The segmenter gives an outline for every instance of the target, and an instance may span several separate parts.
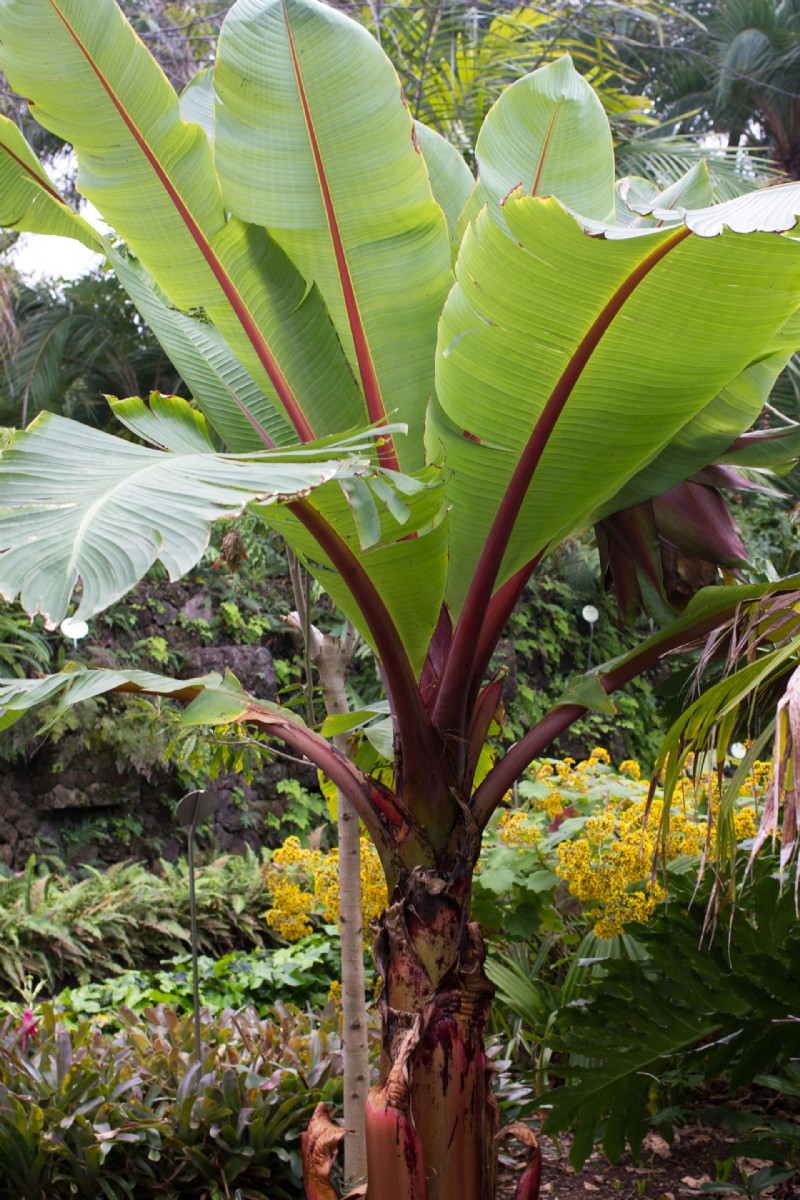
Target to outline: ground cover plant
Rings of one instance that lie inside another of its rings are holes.
[[[761,853],[756,884],[744,890],[734,910],[719,917],[718,937],[698,954],[712,874],[692,904],[702,848],[713,854],[721,791],[715,778],[684,776],[665,850],[667,861],[654,886],[651,867],[663,811],[658,791],[643,835],[641,821],[649,786],[635,760],[613,769],[608,753],[598,746],[585,760],[537,760],[489,824],[474,885],[473,910],[488,938],[487,972],[498,992],[490,1049],[502,1119],[512,1121],[550,1111],[545,1128],[560,1138],[566,1128],[574,1166],[581,1167],[600,1132],[610,1161],[617,1161],[627,1141],[637,1152],[653,1130],[668,1134],[702,1107],[705,1122],[745,1130],[747,1113],[729,1106],[738,1088],[768,1079],[791,1092],[792,1038],[763,1036],[790,1018],[795,935],[791,890],[780,893],[775,855]],[[200,999],[205,1021],[229,1022],[231,1010],[271,1021],[276,1001],[327,1011],[320,1020],[330,1021],[338,995],[339,962],[331,922],[338,910],[336,854],[307,848],[292,834],[260,864],[251,857],[239,865],[265,889],[249,898],[265,924],[288,945],[200,957]],[[73,1031],[90,1021],[104,1038],[115,1038],[129,1026],[132,1012],[146,1029],[150,1010],[162,1007],[182,1018],[193,1011],[189,954],[173,956],[154,969],[118,969],[109,947],[84,969],[97,981],[70,987],[44,1001],[32,978],[0,1010],[11,1016],[17,1034],[52,1010],[61,1026]],[[760,761],[740,785],[734,828],[744,851],[751,842],[772,764]],[[770,1178],[791,1167],[792,1125],[753,1116],[750,1142],[776,1164]],[[383,874],[376,853],[367,851],[362,861],[366,937],[385,904]],[[117,909],[136,911],[136,890],[148,901],[146,872],[138,871],[122,889],[119,868],[106,872]],[[212,867],[215,897],[236,881],[223,862]],[[674,948],[687,964],[684,987],[671,989]],[[40,892],[66,890],[59,878],[43,877]],[[707,1080],[715,1080],[715,1104],[696,1090]],[[569,1085],[551,1092],[566,1073]],[[778,989],[769,980],[787,979]]]
[[[59,623],[80,580],[80,617],[119,599],[158,558],[175,578],[199,560],[211,521],[250,508],[280,532],[376,652],[389,699],[394,778],[352,764],[293,712],[247,695],[233,677],[177,680],[141,672],[80,670],[2,686],[5,723],[44,699],[65,704],[116,689],[185,700],[187,723],[256,725],[315,763],[349,799],[380,855],[389,899],[376,939],[382,1025],[381,1077],[367,1101],[368,1186],[372,1200],[487,1200],[496,1187],[496,1110],[483,1040],[491,996],[480,929],[470,918],[471,885],[483,831],[514,780],[569,724],[673,650],[699,641],[781,584],[695,588],[717,575],[701,562],[742,569],[747,555],[717,488],[748,483],[733,467],[767,467],[796,451],[796,427],[747,433],[799,339],[800,247],[795,239],[800,190],[792,184],[714,206],[702,166],[664,193],[640,179],[615,183],[610,131],[601,104],[565,58],[508,87],[487,117],[476,145],[477,181],[448,143],[409,118],[393,67],[364,29],[313,0],[239,0],[224,21],[214,70],[193,80],[180,101],[111,0],[87,8],[75,0],[0,0],[0,61],[12,87],[29,98],[38,122],[74,145],[80,186],[127,246],[110,245],[61,201],[14,125],[2,124],[5,223],[99,244],[186,382],[194,402],[157,395],[111,401],[115,414],[143,446],[45,414],[11,441],[0,462],[0,591]],[[483,746],[501,716],[502,676],[485,674],[510,612],[547,552],[591,524],[627,617],[643,603],[666,626],[624,657],[577,681],[557,705],[490,766]],[[330,1159],[343,1134],[320,1109],[307,1137],[305,1186],[310,1200],[331,1196]],[[542,1162],[533,1144],[518,1195],[536,1196]]]
[[[110,1034],[85,1021],[68,1031],[49,1005],[41,1008],[31,1026],[7,1018],[0,1026],[0,1195],[6,1200],[60,1200],[77,1196],[195,1198],[222,1200],[237,1192],[248,1200],[295,1200],[300,1184],[299,1136],[318,1101],[338,1102],[341,1094],[341,1044],[335,1024],[323,1017],[312,1017],[285,1005],[262,1020],[252,1011],[202,1017],[202,1056],[196,1061],[193,1016],[179,1016],[164,1004],[149,1008],[140,1017],[122,1007],[116,1032]]]
[[[103,871],[85,867],[83,879],[73,880],[61,870],[41,865],[31,858],[24,874],[0,877],[0,922],[2,926],[2,950],[0,954],[0,988],[7,993],[21,987],[29,974],[52,989],[68,978],[76,982],[101,979],[107,974],[123,968],[155,965],[162,959],[189,949],[189,884],[186,863],[162,864],[158,875],[137,863],[122,863]],[[200,947],[204,953],[220,955],[232,946],[261,947],[272,942],[262,914],[269,901],[259,859],[252,853],[246,856],[225,856],[198,868],[196,878]]]
[[[290,945],[255,951],[232,951],[215,958],[201,954],[198,959],[200,1004],[212,1017],[228,1010],[252,1008],[263,1018],[280,1001],[305,1009],[320,1011],[339,996],[341,968],[334,926],[325,931],[307,935]],[[192,960],[188,953],[165,959],[157,969],[124,971],[107,977],[100,982],[65,988],[52,998],[52,1004],[63,1020],[89,1019],[100,1016],[104,1022],[117,1019],[116,1012],[122,1006],[138,1014],[160,1003],[180,1014],[193,1011]]]

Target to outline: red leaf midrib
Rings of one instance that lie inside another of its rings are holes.
[[[316,170],[348,320],[352,336],[368,414],[371,422],[386,422],[386,413],[381,391],[353,284],[330,189],[292,34],[285,0],[283,10],[289,48],[304,119]],[[392,439],[389,434],[378,448],[379,460],[383,466],[396,470],[400,469]]]
[[[87,62],[178,212],[186,227],[209,266],[219,286],[228,300],[278,395],[286,413],[302,442],[314,441],[315,435],[285,376],[248,308],[196,220],[146,140],[75,30],[53,0],[48,0],[52,9]]]

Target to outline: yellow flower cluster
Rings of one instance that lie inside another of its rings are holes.
[[[333,980],[330,985],[328,995],[328,1002],[333,1003],[337,1012],[341,1013],[342,995],[342,983],[338,980]]]
[[[540,831],[524,810],[506,810],[501,815],[499,821],[499,837],[506,845],[519,847],[520,851],[537,843],[540,838]]]
[[[737,810],[734,816],[735,835],[737,842],[747,839],[755,837],[758,830],[758,819],[756,811],[751,805]]]
[[[264,914],[267,924],[286,941],[296,941],[312,932],[312,915],[317,915],[329,923],[339,923],[339,865],[338,848],[325,853],[304,848],[297,837],[291,835],[274,853],[264,869],[264,881],[271,895],[272,905]],[[361,838],[361,870],[362,908],[365,944],[370,938],[369,922],[376,920],[387,903],[386,887],[379,856],[370,841]]]
[[[361,838],[360,870],[362,899],[362,915],[365,945],[371,941],[370,924],[378,918],[388,903],[385,880],[377,851],[368,839]],[[316,904],[330,923],[338,923],[340,895],[339,886],[339,863],[338,848],[329,852],[316,871],[314,881],[314,896]]]
[[[563,795],[556,789],[551,789],[546,797],[539,801],[539,806],[541,810],[545,812],[551,821],[564,809],[565,805]]]
[[[641,783],[640,799],[610,794],[605,807],[586,820],[581,836],[559,844],[557,872],[567,883],[571,894],[581,901],[599,905],[586,912],[595,922],[595,933],[603,939],[622,933],[626,923],[646,920],[665,896],[660,884],[653,881],[651,874],[664,816],[663,800],[657,797],[651,802],[647,826],[643,828],[647,802],[639,764],[627,759],[618,770],[636,784]],[[675,788],[663,851],[668,861],[680,855],[699,856],[707,846],[712,853],[716,842],[720,792],[719,779],[714,775],[696,788],[689,776],[679,780]],[[751,804],[736,808],[732,818],[737,842],[756,836],[759,815]],[[771,763],[756,762],[739,795],[759,795],[768,780]],[[600,760],[594,751],[587,763],[578,764],[577,770],[559,774],[562,780],[574,783],[579,775]],[[711,811],[710,831],[707,817],[697,811],[698,800],[710,801]],[[541,780],[541,769],[536,777]]]
[[[596,763],[602,763],[606,765],[610,765],[611,761],[609,752],[604,747],[595,747],[591,752],[588,762],[591,764]]]
[[[314,909],[314,896],[301,885],[304,878],[313,876],[320,866],[323,857],[320,851],[303,848],[298,838],[292,835],[273,854],[271,861],[265,866],[264,879],[272,899],[272,907],[264,914],[267,924],[281,937],[290,942],[296,941],[312,932],[310,916]]]
[[[621,836],[614,810],[607,809],[586,821],[583,837],[561,843],[558,848],[559,863],[555,872],[567,881],[571,894],[583,902],[596,902],[601,906],[587,910],[587,915],[595,921],[594,929],[598,937],[607,938],[623,932],[626,923],[646,920],[652,913],[657,903],[664,899],[663,888],[647,879],[654,846],[652,838],[642,835],[641,830]]]
[[[538,800],[536,807],[547,814],[552,822],[567,806],[570,800],[564,795],[564,789],[577,794],[586,790],[594,781],[597,766],[610,766],[610,755],[603,747],[594,747],[588,759],[576,764],[575,759],[568,757],[555,762],[546,762],[532,772],[536,781],[546,783],[549,789],[547,796]]]

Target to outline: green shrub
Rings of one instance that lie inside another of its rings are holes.
[[[42,1008],[36,1037],[25,1040],[10,1020],[0,1027],[0,1200],[68,1200],[85,1197],[221,1200],[238,1190],[243,1200],[294,1200],[301,1192],[298,1136],[320,1098],[335,1104],[340,1096],[341,1045],[332,1021],[280,1007],[264,1022],[253,1013],[224,1013],[219,1020],[202,1022],[202,1063],[194,1063],[193,1021],[159,1005],[139,1017],[124,1009],[118,1012],[121,1028],[112,1036],[85,1022],[72,1032],[60,1025],[49,1005]]]
[[[321,1009],[327,1005],[332,981],[340,978],[339,938],[331,930],[325,933],[315,933],[290,946],[246,952],[236,950],[217,959],[202,955],[198,958],[200,1004],[214,1018],[226,1010],[239,1010],[250,1006],[262,1017],[280,1000],[302,1007]],[[165,1004],[180,1014],[193,1011],[193,991],[190,954],[181,954],[165,960],[159,969],[148,971],[125,971],[104,981],[65,989],[52,1001],[62,1019],[78,1021],[102,1015],[106,1018],[122,1006],[138,1014],[157,1004]]]
[[[143,968],[189,949],[189,881],[186,863],[164,864],[159,876],[137,863],[119,864],[103,871],[84,867],[85,877],[77,882],[50,870],[38,873],[33,859],[23,876],[0,877],[0,990],[19,990],[29,975],[53,989],[68,977],[83,982],[103,979],[126,967]],[[269,902],[258,857],[251,852],[244,856],[226,856],[196,869],[196,887],[200,947],[205,953],[217,956],[235,948],[262,947],[272,941],[262,915]]]
[[[800,977],[800,939],[792,887],[780,888],[777,855],[763,855],[756,861],[753,876],[739,892],[735,904],[711,893],[715,882],[710,870],[698,888],[695,861],[674,862],[669,879],[671,902],[646,923],[631,929],[643,953],[638,962],[624,956],[606,960],[581,989],[578,1003],[565,1004],[559,1012],[552,1046],[563,1055],[558,1071],[568,1084],[547,1096],[551,1111],[544,1128],[554,1132],[574,1125],[576,1132],[570,1156],[577,1169],[588,1156],[601,1130],[605,1152],[614,1162],[628,1142],[636,1152],[651,1124],[669,1127],[681,1113],[673,1107],[685,1088],[724,1076],[731,1091],[761,1079],[768,1086],[800,1056],[800,1030],[796,1017]],[[716,933],[711,937],[705,921],[710,905]]]
[[[51,650],[40,619],[35,624],[19,609],[0,600],[0,676],[11,675],[21,676],[27,673],[47,670],[51,660]]]

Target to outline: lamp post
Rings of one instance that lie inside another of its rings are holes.
[[[77,643],[87,635],[89,631],[89,626],[85,621],[71,617],[67,617],[61,622],[60,627],[62,633],[65,637],[73,642],[73,647],[77,652]]]
[[[593,605],[585,605],[582,610],[582,617],[589,625],[590,630],[589,643],[587,657],[587,672],[591,667],[593,638],[594,627],[599,618],[599,610]]]

